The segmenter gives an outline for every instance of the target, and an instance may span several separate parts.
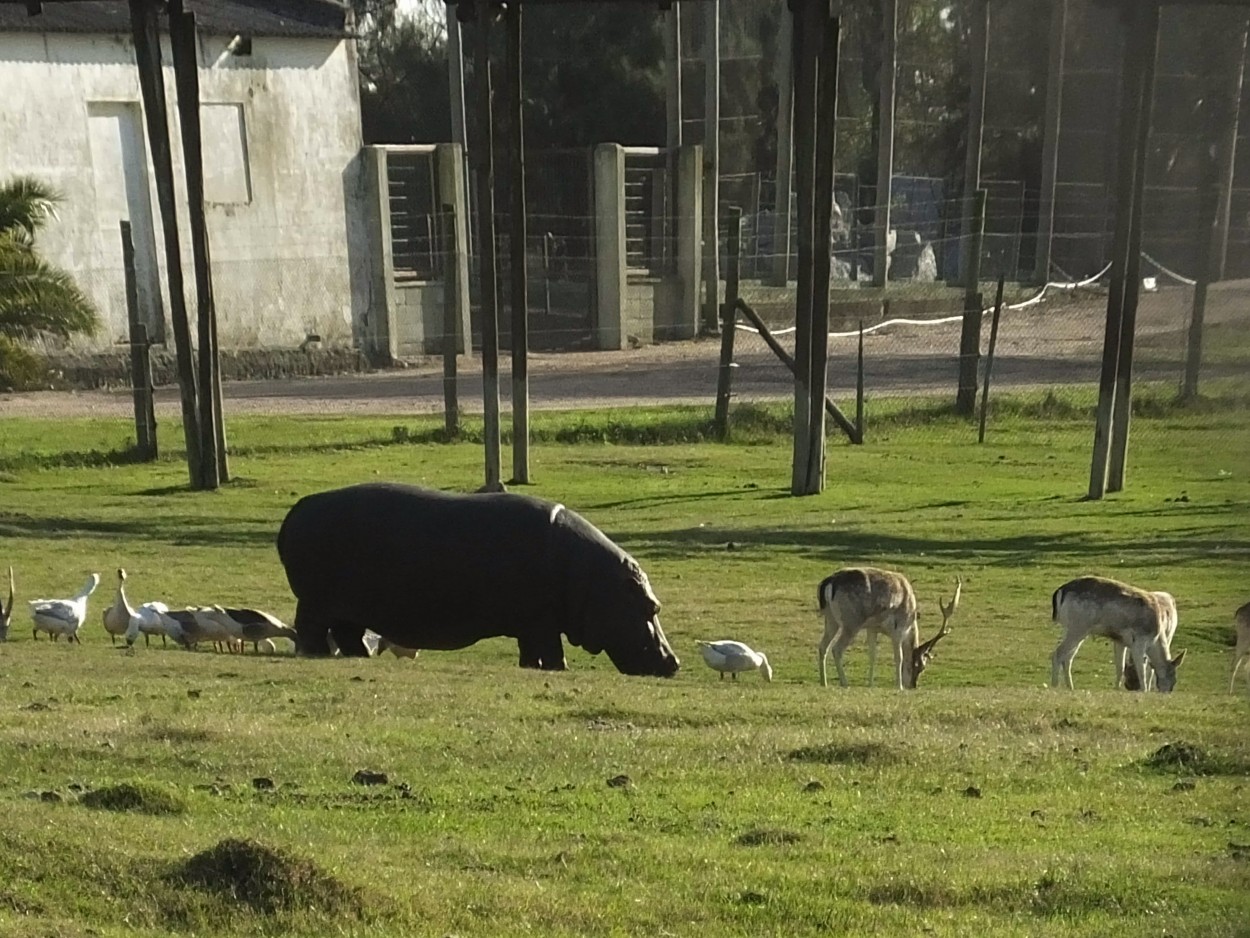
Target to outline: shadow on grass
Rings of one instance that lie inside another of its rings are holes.
[[[275,542],[280,521],[275,520],[271,528],[263,530],[248,530],[233,522],[225,529],[214,519],[191,519],[175,516],[145,517],[128,520],[107,521],[59,516],[32,517],[28,515],[0,512],[0,536],[56,540],[97,538],[121,541],[163,541],[175,546],[272,546]]]
[[[706,526],[640,534],[630,541],[634,552],[652,558],[681,559],[701,550],[720,549],[731,539],[747,548],[760,547],[781,551],[788,549],[841,565],[861,559],[886,555],[921,556],[953,562],[970,562],[991,566],[1028,566],[1042,557],[1067,557],[1102,562],[1123,552],[1137,552],[1145,546],[1155,552],[1171,552],[1182,562],[1208,561],[1213,555],[1231,559],[1239,555],[1250,556],[1250,539],[1199,529],[1167,532],[1164,536],[1110,540],[1076,532],[1054,533],[1018,533],[995,537],[956,537],[892,535],[877,531],[848,528],[810,529],[787,527],[718,527]]]

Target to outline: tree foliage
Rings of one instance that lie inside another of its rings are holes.
[[[67,273],[49,264],[39,256],[36,247],[36,234],[55,213],[55,204],[62,199],[58,193],[38,180],[27,177],[19,177],[0,185],[0,334],[12,339],[28,339],[40,335],[68,338],[74,334],[94,332],[99,323],[94,306]]]

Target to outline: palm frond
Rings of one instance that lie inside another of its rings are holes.
[[[30,250],[19,244],[11,237],[0,237],[0,335],[23,339],[45,334],[66,338],[77,333],[94,333],[99,326],[98,315],[92,302],[77,286],[70,275],[45,262]]]
[[[56,189],[33,177],[20,176],[0,184],[0,234],[6,234],[30,243],[38,230],[50,219],[56,217],[55,206],[57,202],[63,201],[63,197]]]

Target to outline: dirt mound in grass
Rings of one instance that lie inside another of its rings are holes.
[[[175,792],[154,784],[140,782],[121,784],[87,792],[81,796],[80,801],[85,806],[96,809],[157,815],[178,815],[186,812],[186,804]]]
[[[833,743],[803,747],[791,751],[787,756],[789,760],[797,762],[830,765],[890,765],[902,761],[902,754],[898,749],[881,743],[868,742],[866,743]]]
[[[250,840],[228,839],[192,857],[174,871],[171,877],[176,882],[197,887],[238,901],[261,913],[272,914],[297,910],[312,911],[334,917],[364,917],[367,904],[363,891],[347,884],[320,869],[313,861]]]

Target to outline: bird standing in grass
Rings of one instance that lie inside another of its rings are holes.
[[[738,672],[761,670],[765,680],[771,682],[773,673],[767,658],[763,653],[754,651],[744,643],[732,640],[721,640],[711,642],[697,641],[706,665],[719,672],[722,680],[727,672],[736,680]]]
[[[48,632],[52,639],[56,640],[63,635],[71,642],[82,643],[76,634],[86,619],[88,598],[98,585],[100,578],[97,573],[92,572],[75,598],[53,600],[39,599],[29,601],[34,628],[33,635],[36,640],[39,630]]]

